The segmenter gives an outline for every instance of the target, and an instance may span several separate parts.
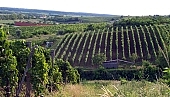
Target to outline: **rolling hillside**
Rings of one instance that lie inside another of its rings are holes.
[[[77,66],[89,67],[93,65],[92,61],[92,57],[96,54],[100,53],[104,53],[106,55],[107,59],[108,60],[112,60],[117,59],[117,58],[131,61],[131,57],[133,53],[138,55],[138,59],[135,61],[139,62],[143,60],[147,60],[154,61],[158,55],[159,47],[161,47],[161,49],[164,49],[164,42],[161,35],[162,27],[158,26],[153,26],[149,25],[151,26],[142,26],[136,27],[138,26],[115,27],[111,29],[107,29],[96,31],[79,33],[67,34],[63,39],[58,45],[56,48],[56,57],[61,59],[68,60],[72,65]]]
[[[77,12],[68,12],[60,11],[48,10],[34,9],[19,8],[4,7],[0,7],[0,11],[10,12],[25,13],[30,13],[43,14],[58,15],[62,15],[77,16],[94,16],[101,17],[116,16],[116,17],[119,15],[115,15],[103,14],[99,14],[91,13]]]

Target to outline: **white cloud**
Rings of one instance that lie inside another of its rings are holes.
[[[170,14],[168,10],[170,9],[169,2],[168,0],[1,0],[0,6],[3,7],[16,7],[23,8],[42,9],[52,10],[63,11],[83,12],[98,13],[111,14],[118,15],[156,15],[154,14],[166,15]]]

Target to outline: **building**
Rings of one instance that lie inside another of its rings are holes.
[[[135,64],[133,62],[125,61],[127,60],[115,59],[117,60],[112,60],[103,62],[103,67],[106,68],[119,68],[117,67],[121,64]]]
[[[53,42],[51,42],[47,41],[46,44],[47,49],[48,48],[52,46]]]

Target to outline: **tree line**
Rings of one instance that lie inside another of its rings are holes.
[[[169,16],[143,16],[141,17],[138,16],[134,17],[125,17],[118,20],[114,20],[113,26],[125,26],[123,27],[128,26],[135,26],[135,25],[139,27],[141,25],[148,25],[146,26],[157,24],[157,25],[164,24],[170,24],[170,20]]]

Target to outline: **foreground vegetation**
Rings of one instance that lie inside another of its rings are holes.
[[[20,92],[24,83],[27,82],[27,89],[34,92],[35,96],[39,96],[42,93],[47,89],[49,89],[49,92],[53,90],[53,88],[57,91],[60,86],[59,87],[58,83],[73,83],[71,84],[79,83],[80,77],[80,76],[77,70],[72,67],[69,62],[66,62],[60,59],[55,59],[54,57],[54,50],[50,50],[43,47],[36,45],[30,43],[32,42],[27,42],[24,40],[17,40],[9,41],[7,38],[7,33],[3,31],[3,27],[1,27],[0,30],[0,81],[1,91],[5,92],[7,97],[10,97],[10,95],[14,96],[15,95],[18,97],[20,96]],[[28,96],[31,94],[27,92],[26,95]]]
[[[80,84],[74,85],[69,84],[65,86],[59,91],[49,95],[47,93],[46,96],[51,97],[169,97],[170,95],[170,88],[166,85],[160,82],[150,83],[152,82],[142,81],[117,81],[111,80],[107,81],[101,80],[97,80],[93,81],[84,81]]]

